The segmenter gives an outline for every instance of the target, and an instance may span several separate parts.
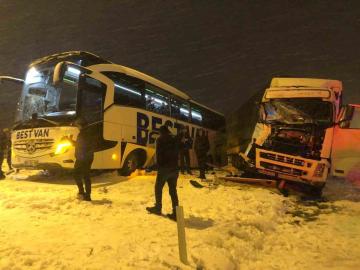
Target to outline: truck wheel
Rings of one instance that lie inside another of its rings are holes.
[[[316,186],[312,187],[312,188],[310,192],[313,197],[317,199],[318,199],[322,198],[322,194],[324,186]]]
[[[131,155],[128,155],[124,162],[123,167],[119,170],[119,174],[123,176],[128,176],[133,172],[139,167],[139,161],[137,155],[133,153],[129,154]]]

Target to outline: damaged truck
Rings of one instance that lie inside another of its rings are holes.
[[[250,100],[229,116],[227,120],[227,152],[230,164],[240,170],[244,175],[252,177],[260,177],[277,180],[280,185],[291,185],[304,186],[316,192],[321,191],[331,170],[331,160],[334,132],[338,118],[342,109],[341,105],[342,95],[342,82],[337,80],[301,78],[273,78],[269,87],[253,96]]]

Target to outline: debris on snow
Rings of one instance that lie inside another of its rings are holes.
[[[178,190],[180,201],[184,208],[189,259],[189,265],[183,264],[179,261],[176,224],[170,220],[147,214],[145,207],[153,205],[154,175],[145,175],[141,172],[134,177],[124,178],[112,173],[104,174],[93,178],[93,202],[80,201],[76,199],[76,187],[71,178],[66,176],[56,179],[37,174],[31,175],[19,174],[0,182],[0,210],[1,216],[0,239],[0,269],[197,269],[357,269],[360,264],[360,192],[338,179],[331,179],[324,191],[326,200],[317,202],[307,202],[293,196],[286,198],[267,189],[245,185],[219,185],[216,189],[208,188],[197,189],[190,185],[191,176],[180,176],[178,183]],[[163,201],[163,213],[171,213],[171,202],[166,190],[164,190]]]

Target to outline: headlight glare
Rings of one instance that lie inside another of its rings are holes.
[[[55,154],[56,155],[64,154],[65,153],[72,147],[72,143],[71,142],[67,140],[62,140],[64,141],[59,142],[56,147]]]

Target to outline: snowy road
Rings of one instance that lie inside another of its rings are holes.
[[[326,190],[326,197],[330,200],[325,203],[298,203],[295,197],[285,198],[270,190],[242,185],[234,186],[220,186],[215,189],[196,189],[189,185],[188,177],[181,177],[179,181],[179,198],[184,208],[187,227],[186,231],[190,266],[184,266],[178,259],[177,237],[176,224],[168,219],[146,214],[145,207],[153,204],[153,194],[154,176],[140,176],[128,179],[111,174],[105,174],[94,178],[93,203],[79,201],[75,199],[76,191],[72,181],[64,179],[55,181],[42,176],[36,175],[20,180],[8,178],[0,183],[0,269],[204,269],[359,269],[360,261],[360,192],[353,190],[339,180],[330,182]],[[164,191],[164,212],[170,212],[170,202],[166,187]]]

